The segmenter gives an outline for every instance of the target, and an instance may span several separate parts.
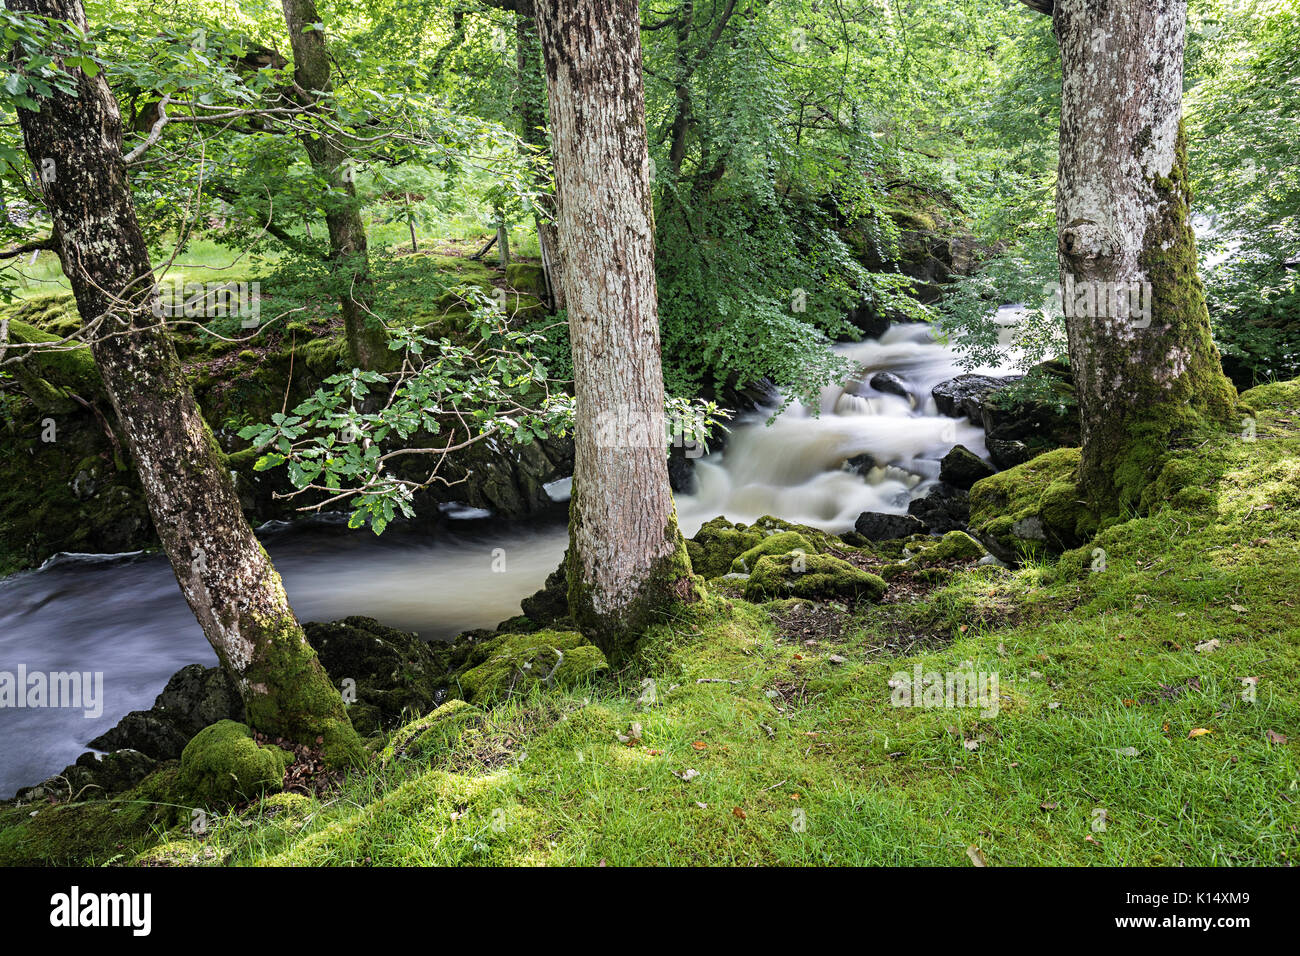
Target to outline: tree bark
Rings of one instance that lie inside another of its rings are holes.
[[[1079,480],[1084,495],[1108,513],[1139,506],[1142,492],[1153,479],[1172,445],[1232,417],[1237,395],[1225,376],[1211,334],[1190,223],[1186,143],[1181,124],[1182,80],[1186,11],[1185,0],[1056,0],[1053,16],[1063,64],[1057,216],[1062,298],[1082,423],[1083,449]]]
[[[226,669],[237,679],[251,724],[264,732],[308,743],[322,736],[327,754],[338,763],[351,759],[361,750],[338,691],[332,686],[290,608],[279,576],[243,516],[230,474],[187,385],[166,328],[153,314],[157,296],[146,245],[135,215],[121,149],[122,128],[118,108],[102,72],[92,78],[76,68],[77,95],[55,93],[43,101],[40,112],[18,110],[27,151],[38,168],[52,160],[54,175],[42,184],[63,266],[84,322],[102,321],[90,348],[140,476],[153,522],[186,599]],[[86,23],[81,0],[13,0],[11,9],[74,23],[84,31]]]
[[[535,0],[545,60],[558,201],[558,226],[575,376],[576,409],[574,490],[570,508],[569,602],[575,618],[615,664],[627,656],[644,627],[675,605],[698,597],[678,527],[667,472],[663,377],[661,367],[638,11],[637,0]]]
[[[330,256],[335,280],[346,284],[339,299],[352,361],[363,369],[384,371],[398,367],[398,355],[387,348],[387,336],[379,320],[372,315],[373,289],[369,272],[367,238],[356,193],[348,151],[333,133],[322,127],[315,137],[303,134],[300,138],[314,171],[330,186],[331,196],[323,208],[330,240]],[[332,118],[325,98],[332,90],[331,69],[323,31],[312,27],[320,21],[314,0],[281,0],[294,58],[294,78],[301,92],[326,120]]]

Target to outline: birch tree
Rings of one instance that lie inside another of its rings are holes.
[[[572,344],[575,394],[575,470],[570,514],[569,603],[575,618],[615,663],[626,655],[645,626],[675,603],[696,599],[690,566],[677,525],[665,454],[665,420],[653,246],[654,234],[645,120],[638,6],[635,0],[534,0],[548,83],[550,127],[557,188],[559,247]]]
[[[1189,215],[1187,143],[1181,119],[1186,0],[1025,0],[1030,7],[1052,14],[1063,66],[1057,215],[1062,304],[1082,421],[1081,490],[1107,512],[1138,505],[1171,445],[1232,418],[1237,394],[1223,373],[1210,328]]]
[[[135,214],[121,149],[122,129],[118,106],[101,71],[64,64],[76,87],[72,92],[53,90],[39,101],[40,110],[18,109],[26,149],[41,176],[43,195],[53,221],[54,245],[74,294],[95,361],[143,485],[153,523],[185,598],[225,668],[238,680],[251,725],[269,734],[311,743],[320,738],[328,758],[339,764],[353,758],[361,749],[339,693],[330,683],[290,607],[280,578],[242,514],[233,479],[183,377],[181,365],[156,308],[157,293],[146,244]],[[10,0],[14,11],[71,23],[84,34],[87,24],[81,0]]]
[[[389,351],[384,327],[371,311],[372,283],[369,271],[367,235],[355,191],[355,169],[339,136],[323,125],[319,132],[306,132],[299,136],[313,169],[328,184],[331,194],[323,205],[330,242],[330,258],[338,271],[333,278],[344,285],[339,298],[350,354],[359,367],[369,370],[388,370],[397,366],[399,357]],[[294,58],[295,98],[317,111],[332,112],[329,100],[333,90],[331,66],[323,30],[314,0],[281,0]]]

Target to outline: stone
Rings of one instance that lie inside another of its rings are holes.
[[[875,512],[863,512],[856,521],[854,528],[857,533],[870,541],[878,541],[898,539],[925,532],[925,525],[913,515],[899,515]]]
[[[929,533],[940,534],[954,530],[965,530],[969,520],[969,495],[968,491],[943,482],[933,485],[925,496],[911,500],[908,505],[908,513],[920,519]]]
[[[968,490],[975,482],[995,473],[995,469],[973,452],[963,445],[957,444],[943,458],[940,463],[940,480],[957,488]]]
[[[905,383],[900,376],[891,372],[884,371],[873,374],[869,381],[871,387],[882,392],[896,395],[910,400],[912,396]]]
[[[758,602],[775,598],[795,597],[813,600],[878,601],[886,591],[886,584],[879,576],[861,570],[841,559],[825,554],[798,555],[790,553],[782,555],[767,555],[760,558],[745,585],[744,594],[746,600]]]
[[[188,741],[202,728],[223,719],[244,721],[244,708],[238,689],[222,668],[192,664],[180,669],[170,678],[150,710],[130,712],[113,728],[90,741],[90,747],[105,751],[134,750],[156,760],[177,759]]]

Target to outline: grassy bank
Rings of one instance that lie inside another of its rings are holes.
[[[1178,476],[1151,514],[1113,526],[1077,552],[1010,570],[992,566],[894,578],[884,602],[859,608],[791,601],[751,605],[721,585],[694,616],[660,625],[645,641],[638,662],[620,675],[563,691],[535,687],[486,711],[465,713],[426,749],[395,753],[324,798],[280,795],[211,823],[205,837],[177,836],[147,852],[139,862],[186,864],[969,864],[1240,865],[1294,863],[1300,844],[1296,731],[1300,709],[1300,382],[1257,389],[1243,398],[1259,411],[1256,442],[1224,435],[1178,452]],[[892,706],[890,681],[900,672],[952,672],[967,662],[999,679],[997,709]],[[1105,570],[1094,570],[1096,548],[1105,550]]]

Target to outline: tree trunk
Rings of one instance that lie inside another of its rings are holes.
[[[516,44],[519,99],[520,137],[526,143],[544,154],[547,149],[546,122],[546,90],[535,10],[534,0],[516,0]],[[537,185],[540,194],[539,201],[544,213],[535,217],[541,259],[552,309],[558,311],[566,307],[558,249],[558,232],[555,220],[556,206],[555,197],[544,174],[539,174]]]
[[[678,526],[667,473],[664,391],[661,367],[637,0],[537,0],[536,9],[548,80],[550,121],[559,204],[558,226],[575,376],[576,407],[574,488],[570,509],[569,602],[573,615],[615,664],[625,657],[646,625],[678,603],[698,597]]]
[[[1185,0],[1057,0],[1053,14],[1063,67],[1057,218],[1062,292],[1071,359],[1082,417],[1083,451],[1079,479],[1083,493],[1108,513],[1136,506],[1172,445],[1231,418],[1237,395],[1224,375],[1211,335],[1188,210],[1189,197],[1186,144],[1181,122],[1182,73],[1185,33]]]
[[[340,294],[340,304],[351,357],[358,367],[369,370],[390,370],[399,364],[398,355],[387,348],[387,336],[379,320],[371,314],[373,291],[368,264],[367,238],[353,179],[354,173],[347,151],[335,135],[322,127],[315,138],[307,134],[300,137],[313,170],[330,185],[331,195],[323,208],[330,240],[330,260],[335,281],[347,284]],[[332,118],[330,108],[322,99],[332,91],[331,69],[323,31],[313,26],[321,21],[313,0],[281,0],[294,57],[294,78],[300,90],[325,118]]]
[[[340,694],[331,684],[291,610],[280,579],[243,516],[230,474],[188,387],[165,327],[152,313],[157,297],[146,245],[136,219],[121,151],[121,123],[117,105],[101,71],[94,79],[76,69],[77,96],[56,93],[43,101],[40,112],[18,111],[27,151],[38,168],[52,159],[54,176],[42,184],[62,262],[84,323],[101,322],[90,347],[142,481],[153,522],[184,595],[224,666],[238,681],[251,725],[267,733],[307,742],[323,737],[327,754],[340,764],[360,752],[360,743],[348,719]],[[10,8],[86,26],[81,0],[15,0]]]

